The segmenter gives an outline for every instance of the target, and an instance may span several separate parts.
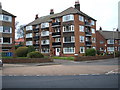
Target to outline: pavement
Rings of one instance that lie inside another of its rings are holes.
[[[48,76],[61,75],[83,75],[87,74],[85,75],[92,74],[106,74],[117,73],[119,72],[118,65],[119,67],[118,62],[119,61],[118,58],[113,59],[113,58],[111,59],[107,59],[91,61],[79,61],[79,62],[67,60],[54,60],[54,62],[46,63],[31,63],[15,64],[4,64],[2,70],[2,72],[1,72],[3,76],[13,76],[11,75],[19,76],[23,75],[32,76],[36,75],[39,76],[45,76],[50,75]]]

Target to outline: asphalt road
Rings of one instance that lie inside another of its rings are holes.
[[[3,81],[2,86],[3,84],[3,88],[118,88],[118,75],[116,74],[111,74],[107,75],[77,75],[73,76],[75,75],[67,76],[3,76],[2,81]]]

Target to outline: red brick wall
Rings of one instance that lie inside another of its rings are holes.
[[[79,57],[75,57],[74,61],[87,61],[85,60],[89,61],[87,60],[93,60],[106,59],[113,58],[113,55],[108,55],[110,56],[85,56]]]
[[[39,63],[52,62],[53,60],[49,58],[50,59],[40,58],[33,58],[23,59],[17,58],[14,58],[10,59],[2,59],[3,63]]]

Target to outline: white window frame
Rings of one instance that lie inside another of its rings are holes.
[[[91,25],[95,25],[95,21],[91,20]]]
[[[47,22],[43,23],[41,23],[41,28],[48,28],[49,27],[49,23]]]
[[[80,49],[80,53],[85,53],[85,47],[81,46]],[[83,48],[83,52],[82,50]]]
[[[95,29],[93,28],[92,27],[91,32],[95,34]]]
[[[65,42],[65,37],[63,37],[63,43],[70,43],[75,42],[75,36],[71,36],[70,39],[71,37],[71,41],[69,42]]]
[[[12,22],[12,16],[4,15],[0,14],[0,20],[3,21],[8,22]],[[8,19],[9,20],[5,20],[4,17],[7,17]]]
[[[63,32],[74,32],[74,25],[70,25],[70,26],[63,26]],[[70,29],[68,31],[66,28],[67,27]]]
[[[84,17],[80,15],[79,16],[79,21],[85,22],[84,21]]]
[[[44,45],[49,44],[49,40],[47,38],[46,40],[41,40],[41,45]],[[44,42],[45,41],[45,44]]]
[[[84,26],[80,25],[79,26],[79,30],[80,32],[84,32]]]
[[[49,53],[50,51],[50,49],[48,48],[43,48],[41,49],[41,53],[45,53]],[[43,51],[43,49],[46,51],[44,52]]]
[[[60,42],[60,38],[55,38],[55,42]]]
[[[80,36],[80,42],[83,43],[85,42],[85,37],[84,36]],[[83,40],[82,41],[82,39],[83,39]]]
[[[74,20],[74,15],[72,14],[68,15],[66,15],[62,17],[62,20],[63,22],[72,21]]]
[[[49,36],[49,31],[42,30],[44,31],[41,32],[41,36]]]
[[[92,43],[96,43],[96,38],[94,37],[92,37]]]
[[[114,44],[114,40],[113,39],[109,39],[108,41],[107,39],[107,44]],[[110,42],[113,41],[113,43]]]
[[[3,38],[0,38],[1,40],[0,44],[3,44]]]
[[[33,45],[33,42],[31,41],[26,41],[26,46],[31,45]]]
[[[27,35],[26,33],[26,38],[32,38],[33,37],[32,33],[28,33]]]
[[[74,54],[75,52],[75,48],[73,47],[64,47],[63,49],[63,53],[66,54]],[[71,51],[72,51],[72,52],[71,53]]]
[[[114,52],[114,47],[107,47],[107,51],[112,52]]]
[[[26,31],[31,30],[32,30],[32,26],[26,26]]]

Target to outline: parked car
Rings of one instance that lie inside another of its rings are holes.
[[[4,66],[3,65],[2,60],[0,60],[0,67]]]

